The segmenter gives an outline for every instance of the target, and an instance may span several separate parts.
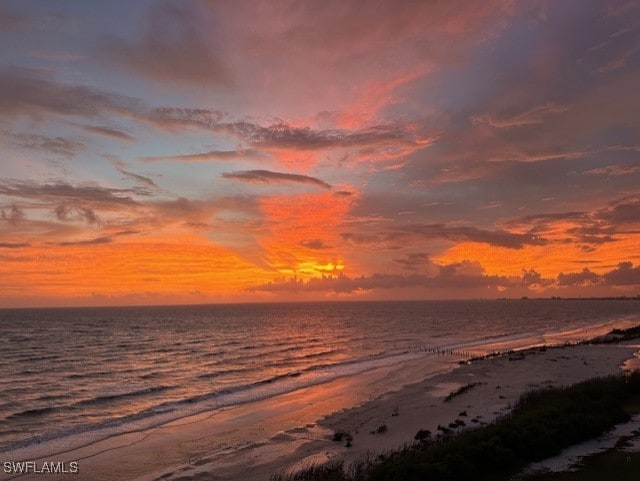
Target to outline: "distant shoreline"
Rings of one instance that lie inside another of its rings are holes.
[[[32,310],[36,311],[49,310],[135,309],[154,308],[176,308],[195,307],[199,308],[214,307],[256,306],[295,305],[353,304],[366,303],[377,303],[381,304],[396,303],[429,303],[452,302],[488,302],[505,301],[509,302],[518,301],[547,301],[551,300],[566,301],[640,301],[640,294],[633,296],[595,297],[563,297],[559,296],[543,297],[531,297],[527,296],[521,297],[473,298],[433,299],[385,299],[381,300],[359,299],[344,299],[285,301],[246,301],[238,302],[234,301],[224,302],[191,303],[179,304],[133,304],[99,305],[21,306],[0,306],[0,312],[7,311],[25,311]]]

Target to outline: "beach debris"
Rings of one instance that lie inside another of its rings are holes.
[[[377,427],[376,430],[370,431],[370,434],[374,435],[377,434],[382,434],[386,432],[387,432],[388,428],[386,424],[383,424]]]
[[[431,431],[424,429],[420,429],[416,434],[414,438],[414,439],[418,441],[423,442],[427,441],[431,436]]]
[[[462,386],[445,397],[444,402],[448,402],[452,400],[454,397],[458,396],[483,383],[479,382],[473,382],[475,383],[470,383]]]
[[[336,442],[340,442],[345,441],[345,447],[350,447],[352,446],[353,436],[347,431],[343,429],[338,429],[334,432],[332,440]]]
[[[437,430],[441,431],[443,435],[451,434],[452,430],[439,424],[437,428]]]

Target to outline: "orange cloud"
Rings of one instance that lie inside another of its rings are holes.
[[[317,276],[321,273],[330,273],[342,270],[344,265],[338,246],[340,239],[337,229],[343,221],[354,199],[354,196],[337,195],[331,192],[270,197],[261,200],[261,208],[266,218],[267,232],[260,242],[265,251],[267,263],[282,274],[299,274],[305,276]]]
[[[601,274],[617,265],[621,257],[621,252],[631,253],[628,257],[631,261],[640,257],[634,254],[640,242],[640,235],[636,234],[621,236],[614,241],[590,246],[576,242],[566,237],[564,242],[557,241],[546,245],[525,245],[517,250],[491,245],[472,242],[464,242],[458,243],[446,250],[441,254],[433,257],[436,262],[446,264],[457,262],[467,259],[472,259],[480,263],[489,275],[520,275],[523,269],[527,270],[533,268],[546,278],[556,278],[560,272],[573,272],[587,266],[594,272]]]
[[[156,237],[108,243],[84,244],[69,246],[40,246],[6,249],[0,249],[0,303],[9,304],[20,298],[32,305],[42,302],[29,300],[50,299],[64,300],[68,303],[96,304],[122,303],[123,299],[131,303],[148,302],[150,298],[156,303],[189,302],[209,302],[224,299],[241,291],[258,279],[270,279],[267,272],[241,259],[230,251],[198,238],[185,236],[178,239]]]

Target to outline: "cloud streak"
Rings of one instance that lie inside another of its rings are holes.
[[[79,141],[59,136],[57,137],[52,137],[36,134],[29,134],[7,131],[0,131],[0,135],[8,140],[9,145],[17,149],[25,149],[39,151],[44,153],[57,155],[68,158],[73,158],[86,149],[86,145]]]
[[[64,182],[40,184],[27,181],[6,181],[0,182],[0,195],[19,198],[38,200],[45,202],[74,201],[86,202],[92,205],[107,208],[115,206],[131,206],[139,204],[132,197],[132,195],[146,194],[138,189],[126,189],[108,188],[91,185],[74,185]]]
[[[148,188],[152,190],[158,190],[160,189],[156,183],[151,179],[142,175],[131,172],[117,166],[118,171],[127,177],[133,180],[142,186]]]
[[[0,99],[0,117],[10,120],[21,116],[25,116],[38,120],[48,115],[79,116],[87,118],[96,118],[106,113],[113,113],[123,115],[138,115],[139,111],[143,110],[141,102],[133,98],[113,93],[107,93],[95,88],[78,85],[67,85],[53,81],[40,71],[25,69],[15,69],[10,71],[6,70],[0,70],[0,91],[4,92]]]
[[[197,162],[218,161],[227,162],[265,157],[262,153],[256,150],[249,149],[245,150],[235,150],[225,151],[215,150],[204,152],[189,154],[154,156],[141,157],[141,160],[148,162],[173,161],[180,162]]]
[[[474,226],[458,226],[439,223],[441,224],[412,224],[390,228],[377,232],[362,234],[347,232],[342,234],[343,239],[356,244],[391,244],[399,242],[405,243],[412,240],[427,240],[442,239],[455,242],[464,241],[476,242],[513,249],[519,249],[527,245],[546,245],[548,240],[535,234],[521,233],[514,233],[503,230],[491,230],[481,229]]]
[[[135,137],[119,130],[114,129],[102,126],[82,125],[75,124],[76,126],[87,132],[118,140],[131,141],[136,141]]]
[[[265,170],[248,170],[246,171],[239,171],[221,174],[223,178],[245,182],[254,183],[294,183],[311,185],[327,189],[332,189],[331,185],[317,178],[305,175],[269,171]]]

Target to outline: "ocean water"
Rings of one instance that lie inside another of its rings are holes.
[[[584,339],[616,327],[625,327],[640,322],[640,302],[619,300],[514,300],[506,301],[386,302],[263,304],[157,307],[0,310],[0,453],[16,452],[44,445],[63,450],[120,433],[136,431],[198,413],[269,397],[345,376],[423,356],[463,358],[498,350]]]

